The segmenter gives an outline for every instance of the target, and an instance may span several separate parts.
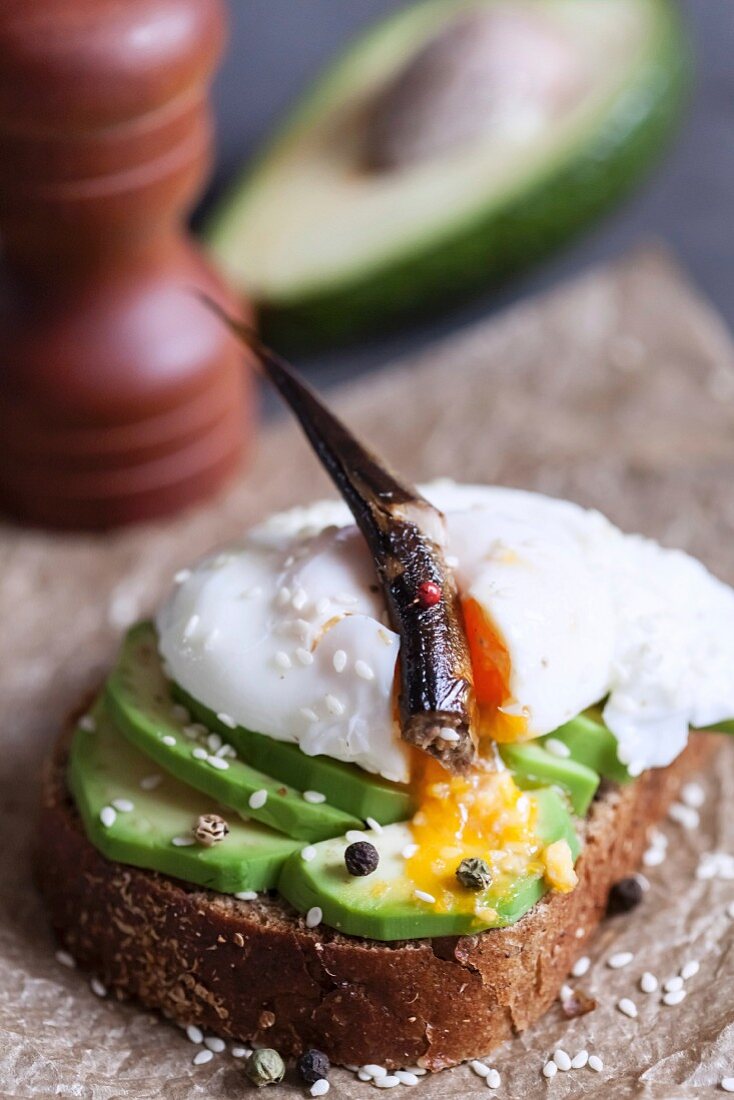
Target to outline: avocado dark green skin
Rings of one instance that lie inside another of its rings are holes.
[[[275,303],[257,302],[260,329],[267,341],[284,350],[308,351],[346,342],[459,302],[532,266],[585,229],[627,195],[663,150],[679,118],[691,69],[690,53],[676,8],[665,0],[658,0],[658,39],[649,64],[638,70],[636,81],[619,94],[600,131],[590,133],[574,155],[535,180],[529,188],[500,205],[489,205],[484,215],[472,213],[461,230],[453,224],[443,237],[438,233],[391,265],[301,298]],[[220,239],[226,222],[227,206],[243,193],[240,184],[214,217]]]

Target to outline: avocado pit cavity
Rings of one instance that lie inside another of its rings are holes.
[[[366,134],[364,154],[366,165],[373,171],[403,170],[498,134],[514,139],[533,137],[546,122],[570,106],[583,85],[583,68],[573,45],[540,11],[514,3],[486,5],[460,13],[449,21],[416,52],[374,101]]]

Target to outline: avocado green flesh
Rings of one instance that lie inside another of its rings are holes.
[[[475,897],[496,910],[497,917],[493,922],[478,918],[473,912],[441,911],[413,896],[414,885],[406,875],[402,849],[413,840],[409,825],[402,823],[386,827],[380,835],[370,834],[370,840],[378,849],[380,860],[377,870],[367,877],[351,877],[343,864],[347,838],[335,838],[316,845],[316,857],[307,863],[298,855],[290,857],[283,866],[278,885],[279,892],[298,910],[305,912],[317,905],[321,910],[323,923],[347,934],[383,941],[475,933],[482,929],[512,924],[529,910],[547,890],[541,875],[519,876],[497,895],[491,888]],[[563,798],[552,788],[543,788],[532,792],[538,803],[538,834],[547,845],[562,838],[567,840],[575,860],[579,852],[580,845]]]
[[[233,729],[224,725],[211,710],[196,700],[174,683],[172,689],[174,696],[204,725],[223,734],[236,748],[241,758],[253,766],[265,770],[279,780],[323,793],[331,805],[355,815],[363,820],[371,816],[381,824],[388,824],[407,819],[412,813],[414,808],[409,790],[358,768],[323,756],[308,757],[296,745],[282,742],[239,726]]]
[[[321,840],[361,826],[361,820],[324,802],[315,804],[304,800],[303,793],[237,759],[227,759],[228,768],[220,770],[207,761],[192,756],[195,749],[205,747],[205,740],[189,740],[183,731],[187,724],[174,716],[175,704],[157,652],[155,631],[149,623],[143,623],[131,629],[124,641],[120,657],[105,685],[105,704],[120,730],[134,745],[176,778],[228,806],[294,838],[310,841]],[[253,808],[250,804],[251,795],[263,790],[267,792],[266,804]]]
[[[120,734],[100,700],[93,709],[94,731],[76,728],[71,746],[67,779],[89,840],[109,859],[158,872],[224,893],[267,890],[275,886],[283,861],[302,845],[260,824],[243,822],[235,815],[225,815],[230,831],[224,840],[208,848],[198,845],[179,847],[172,844],[173,837],[190,837],[199,815],[224,812],[215,800],[205,797],[166,774],[152,792],[142,789],[139,782],[155,772],[148,757],[129,744]],[[134,803],[131,812],[118,812],[114,823],[107,828],[100,822],[100,811],[119,798]]]
[[[622,197],[660,149],[678,114],[689,60],[674,5],[665,0],[613,0],[593,6],[586,0],[541,0],[544,14],[589,27],[598,18],[596,52],[618,8],[629,40],[605,52],[595,70],[587,99],[571,117],[550,123],[548,131],[505,156],[486,158],[487,169],[477,170],[483,152],[472,149],[397,173],[359,174],[360,117],[371,100],[436,28],[468,4],[463,0],[432,0],[411,6],[375,27],[324,75],[249,174],[225,198],[207,230],[214,254],[235,284],[257,301],[266,337],[280,345],[316,345],[350,338],[409,314],[443,306],[526,267],[568,239]]]
[[[500,755],[520,786],[551,784],[561,787],[569,797],[574,813],[580,817],[585,815],[599,785],[600,777],[596,771],[572,758],[561,758],[552,754],[539,744],[531,742],[500,745]]]
[[[619,761],[617,754],[617,740],[604,724],[598,712],[592,709],[583,713],[557,729],[549,736],[564,743],[569,748],[572,760],[583,765],[607,779],[620,784],[625,784],[632,778],[624,764]],[[541,739],[538,743],[542,744],[545,739]]]
[[[349,766],[305,756],[296,748],[241,729],[231,730],[169,682],[162,670],[154,626],[145,622],[131,629],[95,710],[96,732],[76,729],[70,758],[69,784],[91,842],[109,858],[158,871],[227,893],[276,887],[302,913],[318,904],[325,923],[344,932],[380,940],[463,934],[516,921],[547,891],[541,874],[520,876],[487,891],[481,901],[498,913],[491,926],[471,912],[442,912],[415,898],[400,852],[413,838],[406,820],[412,809],[405,789],[365,777]],[[503,756],[521,786],[530,787],[538,805],[538,834],[546,844],[565,836],[575,857],[580,849],[568,807],[583,815],[598,783],[590,757],[609,769],[608,750],[616,762],[616,744],[609,730],[583,715],[553,734],[569,743],[573,757],[561,760],[536,744],[503,746]],[[346,831],[360,826],[367,815],[384,824],[383,834],[370,834],[383,856],[376,874],[358,880],[347,875],[343,863]],[[215,729],[249,761],[229,759],[226,771],[192,756],[193,749],[206,747],[206,732],[193,729],[177,698],[209,729]],[[225,815],[231,830],[226,840],[209,848],[173,846],[173,836],[188,836],[199,815],[210,811]],[[360,818],[328,803],[304,802],[301,791],[286,784],[288,778],[327,794],[345,782],[349,791],[337,793],[343,804],[356,800]],[[119,812],[111,827],[101,825],[100,809],[121,797],[134,803],[134,812]],[[162,769],[162,783],[151,792],[141,789],[140,780],[155,770],[152,760]],[[248,800],[255,790],[268,790],[266,806],[253,809]],[[303,841],[316,842],[317,856],[311,863],[301,859]],[[277,777],[254,768],[252,763],[271,767],[274,759]],[[380,877],[389,879],[383,892],[374,891]],[[389,821],[390,814],[401,815],[402,822]]]

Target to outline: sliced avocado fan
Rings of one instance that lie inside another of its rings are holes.
[[[253,770],[249,778],[262,785],[266,772],[269,786],[275,780],[301,791],[314,791],[325,796],[330,808],[343,811],[341,818],[329,821],[337,828],[306,839],[320,839],[346,828],[358,826],[370,816],[382,824],[407,819],[413,810],[412,797],[408,788],[367,772],[358,767],[323,756],[313,757],[304,754],[296,744],[283,742],[226,722],[165,677],[158,652],[156,630],[152,623],[142,623],[132,627],[124,641],[107,687],[111,708],[123,730],[142,750],[148,746],[161,757],[170,758],[163,750],[176,747],[162,743],[162,736],[173,737],[188,760],[194,748],[202,749],[202,738],[191,740],[193,720],[217,734],[235,749],[241,762]],[[320,805],[306,804],[305,813],[321,821]],[[275,820],[261,818],[280,828]],[[186,773],[179,773],[181,778],[190,781]],[[238,782],[243,774],[237,770]]]
[[[318,344],[350,338],[414,312],[432,310],[505,278],[552,250],[618,200],[658,152],[679,111],[688,55],[675,7],[669,0],[514,0],[511,6],[526,17],[538,18],[575,51],[583,78],[573,101],[523,136],[519,127],[468,140],[434,157],[382,170],[365,161],[371,119],[385,92],[428,43],[464,14],[498,7],[497,0],[422,0],[373,27],[323,74],[266,150],[215,211],[207,231],[213,254],[234,284],[257,302],[264,332],[281,346]]]
[[[237,814],[224,811],[216,802],[167,774],[156,770],[149,759],[122,736],[99,699],[86,721],[77,727],[72,741],[67,779],[89,840],[109,859],[160,872],[220,892],[262,891],[275,886],[283,861],[302,844],[258,823],[241,821]],[[192,830],[201,814],[224,815],[230,831],[224,840],[207,848],[193,842]]]
[[[281,831],[294,838],[310,841],[323,839],[362,825],[361,820],[323,801],[315,802],[304,797],[304,791],[296,789],[240,760],[234,751],[228,756],[220,737],[214,748],[209,730],[192,728],[188,715],[182,713],[172,697],[157,651],[155,633],[150,624],[143,623],[131,630],[126,638],[121,655],[105,685],[105,704],[123,735],[161,767],[183,782],[247,816]]]

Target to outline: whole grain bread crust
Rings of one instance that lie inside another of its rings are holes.
[[[662,817],[685,777],[704,763],[717,745],[714,735],[695,734],[684,753],[669,767],[648,772],[625,788],[602,784],[587,822],[584,850],[577,864],[579,883],[573,893],[548,895],[514,926],[469,936],[382,943],[345,936],[324,927],[308,929],[302,917],[276,896],[246,902],[105,859],[86,838],[65,782],[69,730],[58,741],[45,771],[36,871],[56,935],[82,967],[95,973],[118,997],[133,997],[182,1025],[194,1024],[226,1038],[264,1043],[289,1056],[316,1046],[338,1064],[380,1063],[390,1067],[418,1064],[434,1071],[487,1052],[530,1025],[548,1009],[604,912],[610,887],[639,864],[648,828]]]

